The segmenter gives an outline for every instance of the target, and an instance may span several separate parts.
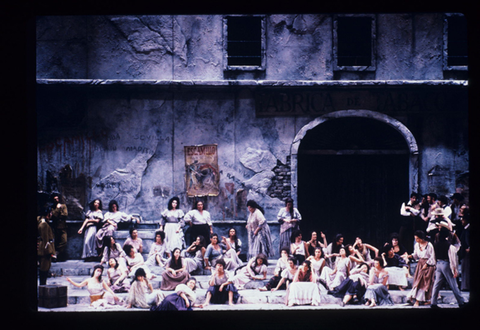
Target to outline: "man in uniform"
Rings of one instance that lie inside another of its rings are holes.
[[[55,245],[56,255],[53,257],[60,261],[66,261],[65,252],[67,241],[67,226],[66,221],[68,214],[67,206],[65,204],[62,200],[61,195],[57,194],[52,194],[52,201],[53,202],[52,209],[52,223],[54,231],[55,239]]]
[[[39,265],[39,279],[40,285],[46,285],[48,274],[51,264],[52,255],[55,253],[54,240],[54,235],[52,230],[48,221],[51,217],[51,210],[48,208],[43,208],[37,218],[37,226],[38,230],[37,243],[37,254]]]

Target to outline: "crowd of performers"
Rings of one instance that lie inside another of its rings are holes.
[[[272,278],[267,278],[268,259],[275,255],[270,232],[262,207],[252,200],[246,202],[249,213],[246,226],[248,234],[248,251],[242,252],[242,244],[233,227],[223,237],[214,232],[210,214],[199,200],[187,214],[181,211],[179,197],[171,198],[164,212],[153,242],[145,259],[143,241],[133,225],[129,236],[122,245],[115,241],[114,234],[120,222],[140,222],[140,218],[121,212],[115,199],[109,202],[108,212],[104,213],[102,203],[99,199],[92,201],[78,234],[84,234],[82,258],[87,261],[98,260],[91,277],[79,283],[67,278],[72,285],[89,289],[92,306],[120,305],[153,310],[190,310],[195,307],[202,308],[210,304],[236,304],[240,296],[238,290],[251,289],[266,291],[286,290],[285,305],[321,305],[321,291],[342,299],[342,304],[364,304],[368,306],[394,305],[389,292],[393,287],[404,291],[411,276],[410,265],[415,265],[412,288],[408,294],[408,304],[416,306],[428,304],[436,308],[440,289],[447,283],[461,307],[465,304],[457,282],[461,263],[461,290],[469,290],[469,206],[463,203],[463,195],[456,193],[451,197],[452,203],[444,196],[437,199],[433,193],[423,196],[413,193],[409,201],[401,205],[400,213],[404,218],[398,234],[394,233],[382,247],[376,247],[364,242],[359,236],[349,245],[339,233],[329,245],[323,232],[312,232],[309,241],[303,239],[300,229],[301,215],[291,199],[287,199],[277,216],[280,226],[280,254]],[[66,243],[65,221],[68,212],[59,195],[54,195],[54,205],[42,209],[37,219],[39,234],[38,245],[40,285],[45,284],[52,259],[61,255]],[[210,270],[209,286],[203,304],[196,304],[196,275],[204,274],[204,270]],[[186,243],[183,229],[187,223],[190,227],[192,242]],[[161,275],[160,290],[152,288],[151,279]],[[125,301],[116,294],[123,292],[128,294]]]

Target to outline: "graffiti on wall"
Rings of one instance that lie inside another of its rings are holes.
[[[219,175],[218,160],[217,147],[216,143],[211,145],[186,146],[184,147],[185,155],[186,177],[186,186],[187,196],[218,196],[219,192]]]

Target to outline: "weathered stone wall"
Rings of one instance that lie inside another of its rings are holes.
[[[115,198],[123,211],[141,214],[145,219],[157,220],[172,196],[180,196],[182,209],[189,210],[194,200],[186,196],[184,146],[217,143],[220,174],[220,192],[218,196],[201,197],[216,222],[245,221],[247,217],[246,200],[255,199],[265,208],[267,219],[273,224],[284,199],[291,195],[292,181],[291,147],[297,133],[319,115],[338,110],[369,110],[385,113],[401,122],[411,131],[419,146],[418,165],[418,184],[420,192],[452,193],[458,187],[468,190],[469,161],[467,108],[464,89],[461,85],[431,90],[428,82],[421,83],[417,91],[411,80],[443,80],[442,62],[443,14],[377,14],[376,71],[368,73],[368,78],[377,80],[369,86],[356,86],[347,79],[365,79],[361,72],[333,72],[332,34],[333,14],[286,15],[275,14],[266,16],[266,67],[259,77],[249,73],[237,74],[235,81],[223,71],[222,15],[108,16],[71,16],[37,17],[37,55],[38,191],[59,191],[66,196],[71,219],[81,219],[83,209],[93,198],[101,198],[105,205]],[[306,89],[320,93],[322,105],[310,113],[258,116],[256,95],[263,91],[260,80],[239,82],[256,77],[265,82],[272,92],[291,96],[289,107],[302,106],[294,95],[306,98],[301,102],[319,101],[301,94]],[[380,86],[388,80],[398,80],[395,86]],[[461,95],[456,104],[450,95]],[[302,90],[297,94],[292,93],[292,86]],[[319,82],[308,86],[306,81]],[[55,82],[40,79],[60,79]],[[333,85],[322,85],[326,80]]]
[[[134,15],[128,16],[73,16],[37,17],[37,78],[79,79],[144,79],[167,80],[225,80],[223,69],[223,15]],[[272,14],[266,16],[266,69],[257,79],[278,80],[308,80],[363,79],[360,73],[342,72],[334,78],[332,42],[333,14]],[[443,13],[409,13],[405,14],[376,14],[376,70],[368,78],[377,80],[392,79],[443,79],[442,63],[443,49]],[[235,74],[238,79],[255,77],[251,74]]]

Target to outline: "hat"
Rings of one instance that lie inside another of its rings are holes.
[[[449,226],[447,222],[445,221],[437,221],[435,224],[439,226],[445,227],[445,228],[449,229]]]
[[[449,198],[453,199],[457,199],[458,201],[462,201],[464,200],[464,196],[459,193],[455,193]]]
[[[444,210],[441,208],[437,208],[431,213],[436,216],[439,215],[443,216],[444,214]]]

